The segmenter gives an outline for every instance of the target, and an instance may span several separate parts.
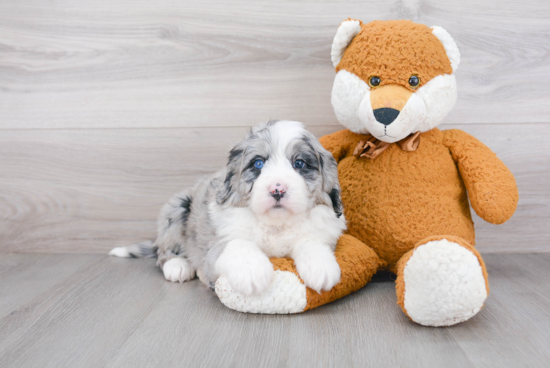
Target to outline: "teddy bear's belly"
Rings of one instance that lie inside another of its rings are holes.
[[[447,149],[443,146],[411,152],[405,152],[393,145],[375,160],[361,158],[349,157],[339,162],[339,175],[346,218],[348,222],[348,233],[356,237],[375,250],[378,255],[388,263],[388,268],[392,269],[403,254],[414,247],[417,242],[431,235],[456,235],[474,244],[474,230],[465,188],[454,162]]]

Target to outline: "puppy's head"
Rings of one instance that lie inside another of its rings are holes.
[[[454,73],[457,69],[460,62],[460,53],[452,37],[441,27],[429,27],[408,21],[376,21],[364,25],[361,21],[349,19],[341,24],[334,39],[332,47],[332,60],[337,72],[332,93],[332,103],[337,117],[342,124],[355,133],[364,134],[369,133],[381,140],[390,143],[398,141],[417,131],[424,132],[437,126],[450,111],[456,102],[457,90]]]
[[[245,139],[236,145],[230,152],[225,181],[223,186],[217,194],[217,204],[241,207],[247,206],[258,216],[266,216],[274,219],[287,218],[289,214],[301,214],[321,203],[331,207],[338,218],[342,213],[342,208],[336,162],[331,154],[323,148],[316,138],[304,128],[301,123],[292,121],[270,121],[253,128]]]

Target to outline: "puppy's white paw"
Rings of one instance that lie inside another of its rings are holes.
[[[272,280],[274,271],[273,266],[266,255],[264,254],[256,247],[249,244],[229,244],[216,262],[216,269],[220,275],[225,275],[233,290],[245,296],[247,296],[260,293],[266,289]]]
[[[273,266],[267,257],[264,255],[263,257],[259,256],[253,256],[245,260],[234,261],[234,264],[229,266],[226,273],[229,283],[235,291],[245,296],[256,294],[260,293],[266,289],[270,283],[273,277]]]
[[[306,252],[301,252],[296,256],[295,261],[296,267],[299,274],[306,286],[318,292],[331,290],[334,286],[340,282],[341,274],[340,268],[333,253],[322,250],[316,251],[311,250]]]
[[[189,264],[184,258],[172,258],[165,263],[163,267],[163,272],[166,280],[173,282],[184,282],[193,279],[195,276],[195,272]]]

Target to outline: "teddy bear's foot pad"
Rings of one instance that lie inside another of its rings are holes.
[[[472,252],[458,244],[444,239],[429,242],[415,249],[404,270],[404,281],[405,285],[404,306],[408,315],[413,321],[426,326],[450,326],[468,320],[480,311],[487,297],[486,281],[479,260]]]
[[[273,314],[288,314],[303,312],[307,304],[306,287],[294,273],[286,271],[276,270],[271,283],[266,290],[257,295],[245,296],[234,291],[230,285],[228,279],[225,275],[220,276],[216,282],[215,286],[215,290],[221,302],[227,307],[237,311],[250,313]]]

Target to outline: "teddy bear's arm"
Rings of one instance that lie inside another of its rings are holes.
[[[337,162],[345,158],[350,148],[353,143],[355,134],[346,129],[347,130],[341,130],[331,134],[323,136],[319,140],[323,147],[330,152],[331,152]]]
[[[501,224],[508,220],[513,214],[517,206],[518,198],[518,190],[514,176],[502,161],[488,147],[472,136],[460,130],[453,129],[445,131],[444,145],[450,149],[453,159],[457,163],[459,171],[465,184],[471,204],[478,215],[488,222],[495,224]]]

